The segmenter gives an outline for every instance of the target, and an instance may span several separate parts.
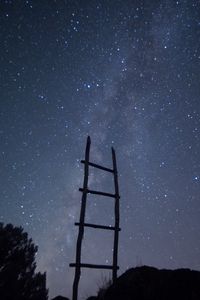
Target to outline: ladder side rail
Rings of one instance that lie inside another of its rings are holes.
[[[117,278],[117,273],[118,255],[118,251],[119,233],[119,223],[120,219],[119,210],[119,200],[120,198],[119,193],[118,178],[117,165],[116,160],[116,156],[114,148],[112,148],[112,157],[113,163],[114,177],[115,195],[115,210],[114,208],[115,214],[115,223],[114,240],[113,259],[113,273],[112,271],[113,283]]]
[[[80,218],[79,224],[80,223],[76,249],[76,259],[75,274],[73,286],[73,300],[77,300],[78,296],[78,286],[80,278],[81,272],[81,252],[82,242],[84,234],[84,228],[85,212],[86,208],[87,192],[88,185],[89,169],[89,157],[91,141],[89,136],[88,135],[87,142],[85,153],[84,175],[83,190],[81,205]]]

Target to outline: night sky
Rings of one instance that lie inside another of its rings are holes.
[[[1,0],[0,5],[0,33],[1,39],[0,54],[0,155],[0,222],[23,226],[39,247],[37,258],[38,271],[47,271],[47,283],[51,297],[61,294],[71,298],[74,269],[69,267],[69,263],[75,261],[75,249],[78,230],[73,224],[79,220],[81,194],[78,190],[83,184],[83,166],[80,162],[84,157],[87,135],[91,136],[91,161],[111,167],[111,145],[116,151],[119,174],[120,196],[120,227],[119,258],[120,274],[130,267],[146,264],[161,268],[174,268],[187,267],[200,270],[200,80],[200,2],[191,0],[186,1],[120,0],[95,1],[45,0],[41,1]],[[87,228],[83,245],[83,262],[112,264],[113,232]],[[107,225],[113,224],[113,199],[89,195],[86,217],[87,222]],[[95,293],[106,277],[110,276],[108,271],[84,270],[80,283],[80,299]],[[112,174],[91,169],[89,186],[93,189],[114,192]]]

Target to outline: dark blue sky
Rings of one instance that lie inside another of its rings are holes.
[[[39,247],[37,258],[38,270],[47,271],[47,281],[51,296],[62,294],[70,297],[74,271],[67,266],[74,261],[77,230],[73,225],[79,216],[81,194],[77,190],[82,186],[83,170],[80,161],[84,156],[87,134],[92,138],[91,160],[111,167],[111,145],[116,148],[119,174],[121,201],[121,228],[119,254],[120,273],[136,264],[145,264],[163,268],[189,267],[200,270],[200,99],[200,1],[116,1],[14,1],[8,0],[0,2],[0,34],[1,38],[0,57],[0,87],[1,91],[0,108],[1,180],[0,221],[23,226]],[[111,264],[112,250],[112,234],[87,229],[83,246],[83,261]],[[93,223],[113,224],[113,200],[89,196],[86,219]],[[107,272],[83,271],[80,287],[80,296],[84,298],[97,290]],[[112,180],[99,171],[91,172],[90,187],[113,192]]]

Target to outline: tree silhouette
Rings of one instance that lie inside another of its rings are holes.
[[[3,223],[0,223],[0,300],[47,300],[48,296],[48,292],[46,288],[46,274],[36,273],[35,271],[36,267],[35,256],[37,252],[38,248],[33,243],[32,239],[28,239],[28,234],[24,232],[22,227],[15,227],[11,224],[5,225],[4,227]]]

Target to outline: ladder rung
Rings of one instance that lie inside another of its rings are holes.
[[[105,167],[99,165],[94,163],[88,162],[88,166],[89,165],[96,168],[106,171],[112,173],[114,173],[113,169],[112,169]],[[86,163],[85,160],[81,160],[81,163],[85,164]]]
[[[92,264],[82,263],[78,264],[74,263],[70,263],[69,266],[72,267],[88,268],[99,269],[112,269],[110,270],[117,269],[118,271],[119,267],[120,266],[115,267],[112,265],[100,265]]]
[[[92,194],[105,196],[115,198],[118,197],[114,194],[103,192],[91,190],[87,189],[86,192]],[[82,188],[79,188],[79,191],[84,192],[86,191]]]
[[[116,230],[121,231],[121,228],[116,229],[114,226],[108,226],[100,225],[85,223],[83,223],[83,226],[94,228],[96,228],[108,230]],[[82,224],[80,223],[75,223],[75,226],[79,226]]]

